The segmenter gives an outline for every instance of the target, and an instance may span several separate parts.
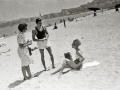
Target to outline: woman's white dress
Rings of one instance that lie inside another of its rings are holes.
[[[17,35],[18,49],[18,53],[19,57],[21,60],[21,65],[24,66],[28,66],[29,64],[33,64],[33,60],[31,59],[29,53],[27,45],[26,47],[22,47],[22,49],[19,45],[19,44],[23,44],[27,42],[25,38],[25,37],[24,33],[20,33]]]

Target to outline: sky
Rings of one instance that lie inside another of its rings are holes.
[[[51,13],[61,12],[62,9],[65,9],[77,7],[83,4],[88,4],[86,3],[90,2],[94,0],[0,0],[0,21],[8,21],[17,19],[22,18],[35,17],[39,16],[39,14],[40,12],[42,16],[43,15]]]

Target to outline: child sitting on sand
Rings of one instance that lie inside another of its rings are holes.
[[[56,21],[53,29],[53,30],[58,28],[56,24]]]
[[[70,52],[68,52],[64,54],[65,58],[63,61],[62,66],[61,68],[51,74],[53,75],[58,72],[60,72],[59,77],[60,79],[60,75],[61,75],[63,70],[65,69],[63,68],[69,68],[78,70],[81,69],[83,64],[84,58],[81,54],[80,51],[80,49],[78,48],[81,44],[81,42],[77,39],[73,41],[72,46],[76,51],[76,60],[73,61],[72,57]]]

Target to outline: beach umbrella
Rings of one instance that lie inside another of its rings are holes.
[[[120,8],[120,4],[116,4],[115,7],[116,8]]]
[[[91,7],[87,9],[94,11],[100,10],[100,8],[95,7]]]
[[[91,7],[87,9],[94,11],[94,16],[96,16],[96,11],[101,9],[96,7],[95,7]]]

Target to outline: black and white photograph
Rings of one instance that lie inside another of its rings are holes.
[[[0,90],[120,90],[120,41],[120,11],[119,13],[120,5],[120,0],[0,0]]]

